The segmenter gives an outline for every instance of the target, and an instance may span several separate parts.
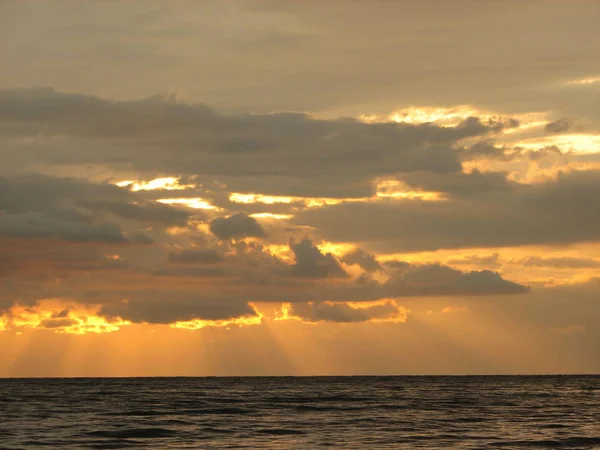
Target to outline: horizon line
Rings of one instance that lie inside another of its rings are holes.
[[[492,373],[488,374],[384,374],[380,375],[368,374],[338,375],[229,375],[178,375],[136,376],[50,376],[31,377],[31,376],[0,377],[0,381],[11,380],[67,380],[90,379],[155,379],[159,378],[163,379],[182,378],[219,378],[223,379],[242,378],[346,378],[413,378],[452,377],[456,378],[460,377],[464,378],[469,377],[573,377],[599,377],[600,373],[539,373],[521,374],[517,373],[513,374],[495,374]]]

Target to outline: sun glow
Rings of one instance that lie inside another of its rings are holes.
[[[600,76],[594,76],[596,77],[591,77],[574,80],[567,81],[565,84],[570,85],[589,85],[594,84],[600,82]]]
[[[265,213],[257,213],[253,214],[250,214],[250,217],[257,218],[267,219],[280,220],[285,220],[290,219],[294,216],[291,214],[285,214]]]
[[[566,134],[543,137],[538,137],[520,141],[513,143],[517,146],[527,149],[534,150],[538,150],[546,147],[555,146],[559,147],[562,151],[569,151],[585,153],[591,153],[600,152],[600,135],[578,133],[580,134]]]
[[[515,119],[519,122],[518,126],[512,128],[508,128],[503,130],[503,134],[511,134],[520,132],[544,126],[551,122],[551,119],[549,117],[548,112],[544,111],[533,111],[535,112],[519,113],[510,116]]]
[[[220,211],[223,209],[212,205],[205,200],[201,198],[167,198],[163,199],[158,199],[157,202],[170,205],[182,205],[194,209],[200,209]]]
[[[443,127],[455,127],[470,117],[478,117],[482,122],[493,121],[504,123],[510,118],[519,122],[500,130],[498,138],[502,140],[502,135],[516,134],[529,131],[537,128],[541,129],[550,122],[547,112],[534,112],[505,115],[501,113],[479,109],[469,105],[458,105],[447,107],[410,107],[401,109],[387,115],[362,115],[358,118],[367,123],[380,123],[393,122],[397,123],[420,124],[431,123]]]
[[[407,184],[399,180],[393,179],[381,179],[376,182],[376,197],[383,199],[387,198],[396,199],[418,200],[429,201],[441,201],[446,199],[441,192],[413,190]]]
[[[116,183],[117,186],[122,187],[128,187],[131,191],[152,190],[183,190],[196,187],[194,185],[180,184],[180,178],[172,177],[163,177],[146,181],[140,180],[126,180]]]
[[[444,199],[441,193],[437,192],[430,192],[411,189],[407,184],[397,180],[378,180],[376,183],[376,194],[371,197],[335,198],[301,197],[265,196],[261,194],[247,193],[248,194],[232,193],[229,198],[234,203],[252,204],[259,203],[271,205],[276,203],[283,204],[302,204],[307,208],[314,208],[338,205],[344,203],[361,203],[385,199],[439,201]],[[257,217],[262,217],[257,214],[263,214],[263,217],[268,217],[268,214],[272,217],[279,216],[288,216],[283,214],[259,213],[252,216]]]
[[[508,177],[509,179],[523,183],[541,183],[556,179],[562,173],[566,173],[574,171],[579,171],[600,170],[600,162],[584,161],[573,161],[563,165],[556,165],[549,167],[543,167],[535,163],[531,163],[525,172],[511,172]]]
[[[385,116],[377,115],[361,115],[359,119],[367,123],[388,122],[404,123],[413,124],[434,123],[437,125],[447,127],[453,127],[470,117],[478,117],[483,120],[487,120],[499,118],[499,115],[488,111],[479,110],[473,106],[467,105],[458,105],[450,107],[417,107],[413,106],[397,110]]]
[[[441,311],[441,313],[447,314],[451,313],[455,313],[466,312],[469,310],[468,307],[464,306],[445,306]]]
[[[265,247],[266,251],[277,258],[285,262],[289,262],[293,260],[292,253],[289,247],[289,245],[285,244],[266,244]]]
[[[4,316],[0,316],[0,332],[5,331],[9,330],[8,329],[9,324],[8,317]]]
[[[300,320],[300,318],[292,315],[291,312],[292,307],[291,303],[283,303],[282,302],[280,311],[276,311],[274,320],[277,321],[296,320]]]
[[[356,249],[356,247],[354,244],[346,243],[335,243],[324,241],[320,243],[316,244],[320,251],[326,254],[330,253],[336,256],[336,257],[340,257]]]
[[[334,243],[326,241],[322,241],[319,243],[315,243],[316,247],[323,253],[330,253],[339,258],[340,257],[356,249],[356,245],[349,243]],[[293,259],[293,253],[290,248],[289,244],[268,244],[264,247],[270,254],[285,262],[291,262]]]
[[[0,320],[0,329],[9,330],[13,329],[19,332],[23,329],[48,329],[60,334],[70,334],[103,333],[117,331],[123,326],[131,324],[123,320],[110,320],[98,315],[99,307],[86,306],[57,300],[42,300],[35,306],[30,307],[20,306],[13,306],[5,317]]]
[[[297,197],[277,196],[272,196],[253,193],[231,193],[229,196],[229,200],[234,203],[250,204],[255,203],[270,204],[289,204],[295,201],[301,200],[302,199]]]
[[[444,126],[455,126],[467,118],[476,116],[485,119],[489,119],[494,116],[490,113],[478,110],[468,105],[459,105],[455,107],[430,108],[424,107],[410,107],[393,112],[388,118],[391,121],[399,123],[408,123],[412,124],[427,123],[434,123]]]
[[[248,303],[256,315],[251,316],[245,316],[223,320],[208,320],[196,319],[188,321],[179,321],[170,325],[171,328],[193,330],[197,330],[209,327],[227,327],[232,326],[243,327],[255,325],[260,325],[263,321],[263,315],[254,304]]]
[[[251,204],[259,203],[268,205],[277,204],[302,204],[307,208],[335,205],[347,202],[356,202],[367,201],[367,198],[329,198],[307,197],[273,196],[266,195],[255,193],[230,193],[229,200],[234,203]]]

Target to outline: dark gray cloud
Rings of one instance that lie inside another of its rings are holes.
[[[146,204],[128,203],[121,201],[96,201],[92,200],[82,202],[81,205],[92,210],[100,212],[105,212],[117,216],[118,218],[145,223],[150,225],[155,224],[166,226],[176,225],[180,226],[184,226],[192,213],[181,209],[177,209],[161,203],[151,202]],[[195,213],[196,219],[202,213]]]
[[[381,266],[375,257],[375,256],[369,253],[362,249],[358,248],[342,257],[341,262],[350,265],[357,265],[367,272],[371,273],[376,271],[381,270]]]
[[[234,215],[226,217],[220,217],[215,219],[210,222],[210,231],[219,239],[224,240],[239,239],[249,237],[256,237],[260,238],[266,235],[263,229],[256,219],[247,215],[242,213],[239,213]]]
[[[200,297],[193,293],[180,293],[169,291],[159,293],[150,294],[145,298],[131,300],[124,302],[110,304],[102,307],[100,314],[109,318],[121,317],[123,319],[138,323],[166,324],[181,321],[188,321],[197,319],[215,321],[233,319],[244,316],[251,317],[257,317],[256,311],[244,301],[230,299],[225,302],[217,300],[212,301],[208,299]]]
[[[235,317],[235,311],[242,315],[249,311],[248,302],[304,303],[311,302],[364,302],[394,298],[515,294],[527,292],[527,287],[505,280],[496,273],[488,271],[463,272],[441,265],[418,265],[386,263],[385,267],[390,277],[385,283],[370,279],[352,279],[333,254],[321,252],[310,239],[289,243],[296,259],[288,264],[272,255],[267,248],[254,242],[205,242],[202,248],[191,248],[169,253],[158,246],[122,246],[115,248],[90,243],[88,247],[79,244],[66,247],[56,240],[54,246],[42,241],[10,238],[11,252],[5,251],[0,259],[0,277],[11,280],[0,285],[0,302],[5,309],[17,303],[33,305],[40,298],[63,298],[87,304],[101,305],[106,316],[122,315],[126,320],[167,324],[174,320],[190,320],[194,318],[213,320]],[[374,270],[374,260],[368,258],[359,262]],[[380,310],[356,312],[360,318]],[[112,252],[124,254],[114,258]],[[218,265],[206,265],[218,261]]]
[[[507,174],[503,172],[483,172],[477,169],[475,169],[470,172],[459,172],[444,174],[434,174],[423,172],[416,172],[408,174],[404,174],[398,177],[412,188],[427,191],[432,191],[457,196],[472,196],[497,192],[508,192],[518,186],[518,184],[507,179]]]
[[[396,274],[386,283],[371,281],[364,283],[353,281],[335,285],[327,283],[288,283],[274,274],[270,274],[270,283],[255,283],[250,277],[238,278],[236,282],[226,281],[195,293],[184,291],[174,287],[184,282],[180,278],[171,289],[164,289],[168,284],[156,284],[157,279],[149,280],[140,288],[125,290],[125,286],[116,285],[113,292],[99,291],[86,293],[89,303],[103,303],[102,314],[112,318],[117,316],[137,322],[168,323],[178,320],[222,320],[254,314],[248,302],[291,302],[293,314],[312,321],[322,320],[344,322],[362,321],[370,319],[386,319],[398,314],[399,308],[390,302],[378,305],[368,305],[365,309],[337,304],[345,302],[368,302],[382,299],[463,296],[513,295],[527,293],[529,288],[506,280],[495,272],[485,271],[462,272],[442,265],[410,266],[408,271]],[[129,301],[122,302],[117,299],[126,295]],[[334,302],[334,306],[325,302]],[[153,282],[157,287],[151,288]]]
[[[381,304],[370,305],[361,307],[356,307],[343,303],[318,302],[312,303],[300,303],[292,304],[289,313],[291,316],[300,318],[305,321],[310,322],[326,322],[349,323],[363,322],[375,319],[378,320],[393,320],[403,313],[403,310],[390,300]]]
[[[508,161],[511,159],[511,155],[507,154],[506,148],[497,146],[493,141],[486,140],[479,142],[461,150],[460,154],[463,160],[467,161],[476,160],[491,160]]]
[[[477,247],[493,247],[534,244],[560,244],[600,240],[600,210],[591,206],[600,202],[600,170],[562,172],[556,179],[533,185],[512,184],[511,189],[503,192],[491,191],[465,197],[452,197],[445,201],[434,202],[405,200],[399,201],[382,201],[375,203],[348,203],[303,211],[294,220],[295,224],[315,226],[324,238],[331,241],[367,243],[370,247],[384,252],[434,250],[444,248]]]
[[[39,326],[43,328],[48,328],[50,329],[66,327],[79,324],[78,320],[72,318],[65,317],[61,318],[56,318],[46,319],[40,322]]]
[[[95,165],[120,170],[127,167],[146,174],[198,175],[200,182],[216,180],[227,185],[229,191],[301,196],[365,196],[373,193],[372,179],[378,176],[417,171],[444,173],[461,171],[461,164],[456,144],[461,139],[483,136],[500,131],[511,124],[500,121],[483,121],[475,117],[469,117],[455,127],[442,127],[429,123],[418,124],[398,123],[366,123],[352,119],[320,119],[301,113],[249,114],[225,115],[204,105],[182,103],[158,97],[134,101],[116,102],[83,95],[61,93],[46,89],[0,90],[0,132],[12,138],[37,137],[36,143],[28,146],[13,144],[1,151],[9,161],[15,158],[48,165]]]
[[[530,160],[534,161],[541,160],[542,158],[555,156],[563,156],[564,154],[557,146],[551,145],[553,146],[547,146],[542,148],[535,151],[530,151],[526,152],[526,154]],[[517,147],[516,150],[519,152],[523,152],[522,148]],[[578,159],[582,156],[578,155],[574,159]]]
[[[500,256],[498,253],[494,253],[490,255],[473,255],[465,256],[461,258],[456,258],[449,260],[449,263],[455,265],[472,265],[489,267],[493,268],[497,268],[501,266],[500,261]]]
[[[0,178],[0,235],[19,237],[39,237],[78,241],[127,242],[123,221],[137,221],[139,226],[157,226],[184,225],[192,214],[163,204],[140,201],[129,191],[107,183],[95,183],[83,179],[56,177],[33,173]],[[139,241],[140,231],[134,227],[128,231],[137,232],[138,238],[133,240]]]
[[[519,294],[528,292],[528,288],[522,285],[505,280],[496,272],[487,270],[464,272],[439,264],[424,265],[414,266],[398,275],[392,277],[383,287],[387,297],[422,296],[453,295],[474,295],[485,294],[489,295],[512,294]]]
[[[14,237],[54,238],[69,241],[100,241],[112,243],[121,242],[126,242],[127,240],[121,232],[121,228],[118,224],[106,222],[102,223],[91,223],[87,222],[63,220],[58,218],[46,216],[39,212],[31,211],[26,213],[14,214],[0,214],[0,235]]]
[[[546,132],[551,133],[563,133],[568,131],[572,129],[573,124],[571,119],[565,117],[556,120],[545,125]]]
[[[390,260],[383,263],[386,268],[390,268],[394,270],[395,271],[404,271],[408,269],[410,267],[410,263],[404,261],[396,260]]]
[[[93,183],[83,179],[50,176],[38,173],[28,173],[4,177],[0,178],[0,209],[12,213],[17,213],[35,210],[59,209],[56,213],[77,215],[82,218],[86,212],[75,208],[83,201],[132,201],[133,199],[126,191],[116,186],[106,183]],[[63,207],[64,211],[58,208]]]
[[[316,247],[310,239],[304,239],[297,243],[291,242],[290,247],[295,257],[295,261],[290,267],[290,273],[296,277],[318,278],[339,277],[347,277],[348,275],[334,256],[330,253],[323,254],[318,247]]]

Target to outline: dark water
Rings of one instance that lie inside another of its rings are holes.
[[[443,448],[462,449],[501,448],[600,449],[600,376],[549,376],[545,377],[321,377],[299,378],[181,378],[0,380],[0,448],[50,448],[54,449],[87,448],[107,449],[124,448],[162,449],[169,448],[313,448],[326,446],[344,448]]]

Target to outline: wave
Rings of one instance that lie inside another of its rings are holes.
[[[87,436],[101,438],[124,439],[147,439],[171,437],[178,433],[174,430],[162,428],[128,428],[130,429],[116,430],[105,430],[91,431],[86,433]]]
[[[577,448],[581,446],[594,446],[600,444],[600,437],[585,437],[569,437],[564,439],[532,440],[508,441],[494,442],[489,445],[496,447],[512,447],[516,446],[523,447],[531,447],[562,448]]]

